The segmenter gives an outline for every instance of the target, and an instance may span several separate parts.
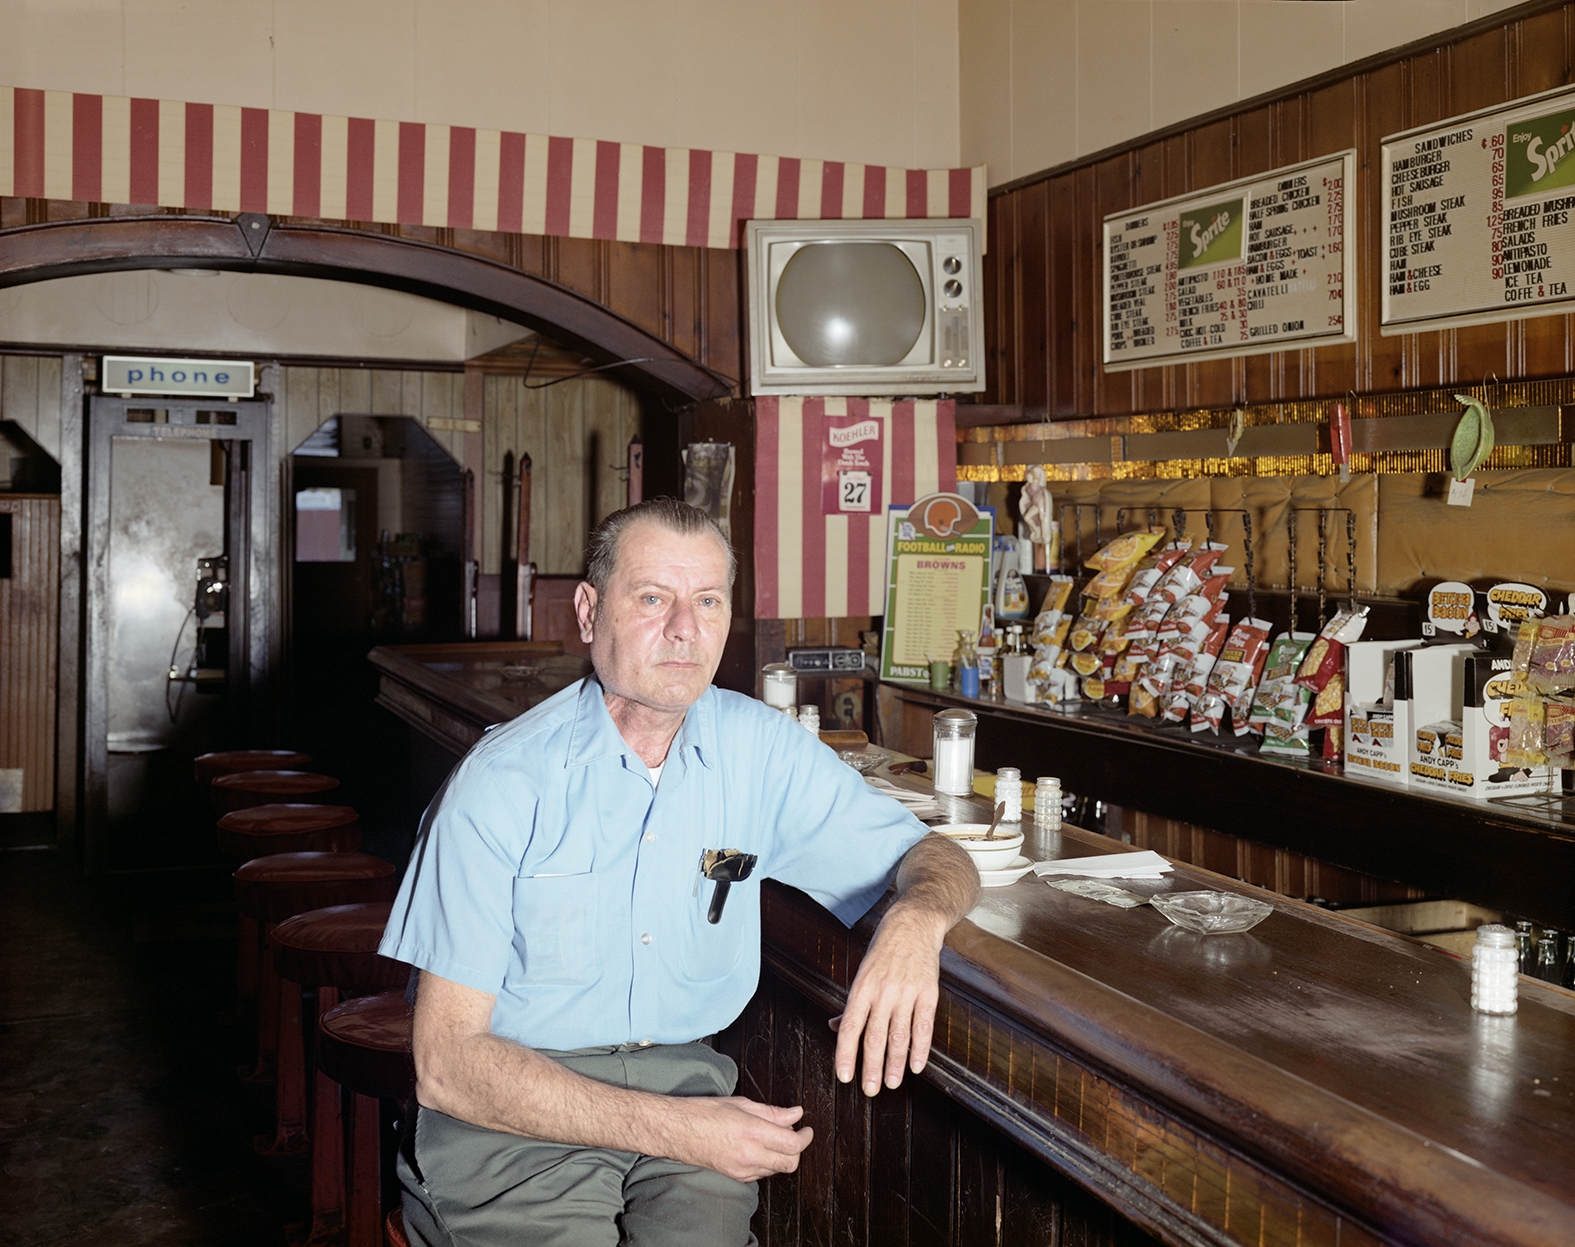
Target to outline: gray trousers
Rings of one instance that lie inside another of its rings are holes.
[[[748,1226],[757,1202],[757,1184],[740,1182],[709,1169],[618,1150],[542,1142],[485,1129],[422,1107],[397,1162],[405,1224],[411,1243],[431,1247],[754,1247],[757,1241]],[[631,1089],[678,1096],[732,1094],[738,1077],[734,1062],[704,1045],[692,1044],[541,1052],[588,1078]]]

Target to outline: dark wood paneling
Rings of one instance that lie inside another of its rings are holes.
[[[20,791],[14,794],[16,804],[0,804],[0,811],[15,813],[53,810],[55,791],[56,671],[60,566],[61,502],[58,496],[36,497],[0,494],[0,540],[8,541],[8,548],[0,551],[0,564],[9,570],[0,580],[0,769],[20,771]]]

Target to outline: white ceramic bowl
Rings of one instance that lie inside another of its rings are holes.
[[[1023,840],[1023,831],[998,828],[995,837],[989,840],[983,839],[990,826],[986,822],[935,825],[931,830],[950,837],[969,853],[977,868],[982,871],[1004,869],[1019,856]]]

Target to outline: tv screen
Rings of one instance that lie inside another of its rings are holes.
[[[834,221],[754,221],[747,224],[752,392],[758,394],[928,395],[983,390],[982,331],[977,307],[979,262],[978,223],[969,219]]]

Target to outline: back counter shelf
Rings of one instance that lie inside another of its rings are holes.
[[[1451,896],[1567,930],[1575,926],[1575,804],[1567,799],[1561,807],[1435,796],[1413,789],[1347,777],[1338,764],[1261,756],[1254,744],[1141,719],[1086,702],[1054,707],[969,698],[908,683],[884,681],[877,687],[881,744],[913,755],[930,755],[930,719],[937,710],[962,705],[979,715],[975,765],[984,770],[1017,765],[1029,786],[1038,774],[1057,775],[1066,791],[1160,820],[1170,820],[1406,885],[1407,891],[1360,899],[1401,899],[1405,896]],[[1272,889],[1306,895],[1274,878],[1273,854],[1241,853],[1228,862],[1217,857],[1195,863]],[[1176,857],[1176,843],[1144,844]]]

